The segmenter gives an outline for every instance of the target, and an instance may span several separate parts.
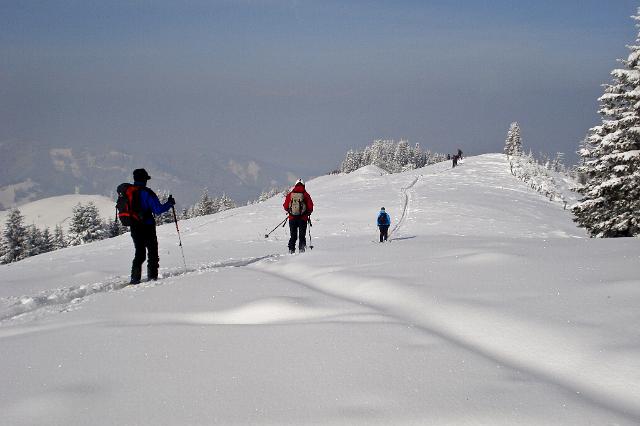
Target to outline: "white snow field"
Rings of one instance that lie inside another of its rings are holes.
[[[184,268],[174,224],[158,228],[162,280],[124,288],[134,248],[129,235],[46,254],[0,267],[0,423],[8,425],[465,425],[632,425],[640,423],[640,239],[591,239],[573,224],[570,213],[510,175],[507,161],[501,153],[470,157],[453,170],[448,162],[392,176],[370,166],[350,174],[319,177],[306,184],[316,206],[311,230],[313,250],[294,255],[286,254],[286,228],[279,228],[267,240],[263,236],[284,218],[281,198],[179,223],[188,272]],[[393,219],[391,242],[377,243],[376,215],[384,205]]]
[[[46,198],[28,203],[18,207],[21,213],[24,217],[24,225],[29,226],[33,224],[37,227],[41,229],[48,227],[52,233],[54,229],[58,224],[66,231],[70,224],[73,213],[73,208],[79,203],[85,205],[92,201],[95,204],[103,219],[112,220],[115,218],[115,200],[99,195],[92,195],[72,194]],[[0,213],[0,230],[4,228],[10,210],[2,210]]]

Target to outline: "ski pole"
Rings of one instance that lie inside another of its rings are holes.
[[[181,250],[185,272],[186,274],[187,270],[186,261],[185,259],[184,252],[181,240],[180,231],[179,232],[178,222],[174,206],[172,206],[172,211],[174,220],[176,227],[177,232],[179,239],[179,246]]]
[[[265,234],[265,238],[268,238],[270,235],[272,233],[279,227],[282,225],[284,228],[287,218],[288,220],[288,216],[284,218],[284,220],[277,225],[276,226],[276,227],[272,229],[269,233]]]
[[[310,217],[308,219],[309,229],[308,227],[309,239],[309,247],[312,251],[314,247],[311,243],[312,241],[311,231],[312,223]]]

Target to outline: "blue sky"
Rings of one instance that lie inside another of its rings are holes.
[[[295,162],[317,173],[335,167],[349,147],[361,147],[377,138],[405,138],[442,153],[461,147],[467,153],[500,152],[510,121],[520,121],[526,148],[551,153],[562,150],[570,159],[588,128],[598,123],[597,100],[618,58],[627,57],[626,45],[634,42],[637,32],[630,17],[640,4],[624,0],[538,1],[533,2],[452,0],[446,1],[158,1],[142,0],[120,1],[23,1],[0,0],[0,141],[32,140],[57,145],[126,147],[131,145],[170,152],[177,146],[192,150],[213,149],[230,153],[246,153],[277,163]]]

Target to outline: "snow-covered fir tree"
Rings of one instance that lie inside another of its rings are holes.
[[[192,209],[192,216],[203,216],[212,214],[216,213],[219,209],[219,202],[214,198],[210,197],[209,193],[207,188],[204,188],[203,192],[200,199]]]
[[[590,129],[582,147],[578,152],[583,161],[578,170],[586,176],[586,183],[578,190],[585,197],[572,208],[578,224],[586,229],[594,237],[621,237],[640,236],[640,33],[635,45],[629,46],[630,54],[626,60],[620,60],[624,67],[611,72],[612,82],[605,86],[604,94],[599,98],[602,123]],[[640,16],[634,16],[636,27],[640,29]]]
[[[262,202],[267,200],[279,194],[287,193],[287,189],[280,188],[276,187],[275,187],[268,190],[262,191],[260,195],[255,201],[247,203],[249,204],[253,204]]]
[[[161,214],[156,217],[156,224],[159,225],[173,222],[173,213],[171,209],[170,210]],[[158,195],[159,200],[162,204],[166,203],[170,194],[167,190],[162,190]]]
[[[68,245],[65,237],[63,229],[61,225],[56,225],[52,239],[53,245],[53,249],[56,250],[64,248]]]
[[[390,172],[395,172],[397,163],[394,156],[395,152],[395,142],[391,140],[375,140],[371,148],[372,164],[373,164]]]
[[[86,206],[80,203],[73,208],[71,221],[68,236],[69,245],[79,245],[103,239],[107,237],[107,231],[104,223],[99,216],[99,210],[93,202],[89,202]]]
[[[30,225],[32,226],[27,227],[26,242],[25,246],[26,252],[27,257],[35,256],[43,252],[44,241],[42,232],[34,225]]]
[[[225,194],[218,198],[210,196],[207,189],[205,188],[200,199],[196,204],[189,208],[184,208],[180,216],[182,220],[211,214],[237,207],[236,203],[230,197]]]
[[[121,223],[119,219],[114,217],[109,222],[107,226],[107,238],[113,238],[123,234],[127,232],[127,228],[121,224]]]
[[[347,153],[345,158],[341,165],[340,170],[345,173],[349,173],[356,170],[361,167],[362,157],[362,153],[359,151],[349,150]]]
[[[372,144],[365,147],[362,151],[356,150],[349,150],[340,168],[340,172],[349,173],[361,167],[368,165],[375,165],[385,170],[390,173],[396,173],[411,169],[420,168],[444,160],[446,157],[440,154],[433,154],[429,151],[423,152],[418,144],[411,146],[407,140],[401,140],[398,142],[391,140],[375,140]]]
[[[507,133],[507,137],[505,141],[504,152],[507,155],[522,155],[523,152],[522,147],[522,140],[520,127],[517,122],[512,122]]]
[[[409,143],[405,140],[400,140],[395,148],[394,157],[394,161],[396,164],[395,170],[400,171],[406,168],[412,169],[414,165],[413,162],[413,153],[409,145]]]
[[[0,260],[3,263],[9,263],[21,260],[27,257],[27,230],[24,224],[24,218],[19,209],[12,209],[9,213],[4,228],[2,238],[2,257]]]
[[[235,202],[228,196],[224,192],[223,194],[218,200],[218,211],[223,211],[235,208],[237,207]]]
[[[185,207],[181,212],[179,217],[181,221],[182,220],[190,219],[190,218],[194,217],[192,209],[193,208]]]
[[[50,230],[47,226],[42,232],[42,238],[41,253],[46,253],[54,250],[54,243],[53,236],[50,231]]]
[[[554,171],[559,172],[563,172],[565,171],[564,158],[564,153],[560,152],[557,152],[555,158],[552,163],[551,168]]]

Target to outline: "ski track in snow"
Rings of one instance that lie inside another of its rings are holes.
[[[411,201],[411,194],[410,190],[413,189],[416,184],[419,180],[425,176],[421,174],[415,177],[413,181],[407,186],[402,188],[401,191],[403,199],[403,203],[401,217],[393,228],[389,233],[389,240],[400,240],[409,238],[413,237],[407,237],[403,238],[401,237],[391,238],[391,235],[395,235],[396,231],[400,229],[404,223],[408,213],[410,207]],[[447,167],[446,168],[442,168],[433,173],[426,175],[427,176],[435,176],[440,175],[454,169]]]
[[[130,286],[128,282],[128,277],[119,276],[110,278],[103,282],[99,282],[70,287],[44,291],[36,295],[15,297],[0,299],[0,304],[5,305],[0,307],[0,323],[14,319],[22,315],[46,308],[57,307],[56,312],[63,312],[68,310],[70,306],[79,303],[89,296],[96,294],[118,291]],[[263,256],[235,260],[231,259],[223,262],[201,264],[195,268],[181,268],[162,272],[162,276],[159,280],[139,284],[133,287],[141,287],[156,286],[165,279],[193,273],[212,271],[220,268],[243,267],[262,260],[279,256],[279,254],[272,254]]]
[[[410,201],[410,191],[418,181],[420,176],[416,176],[414,180],[406,187],[402,188],[402,194],[404,198],[401,216],[396,224],[389,234],[389,236],[394,235],[397,230],[401,227],[404,222],[406,218],[409,207]]]
[[[613,375],[606,359],[590,356],[579,341],[567,341],[564,335],[555,335],[553,331],[530,323],[524,323],[491,310],[445,302],[434,297],[426,299],[424,293],[416,293],[415,287],[392,279],[370,278],[301,263],[266,262],[252,266],[256,269],[333,297],[367,306],[382,316],[390,317],[445,340],[514,370],[526,372],[539,380],[551,383],[593,404],[640,423],[640,386],[631,373],[625,377]],[[576,352],[585,354],[577,362],[575,356]]]

